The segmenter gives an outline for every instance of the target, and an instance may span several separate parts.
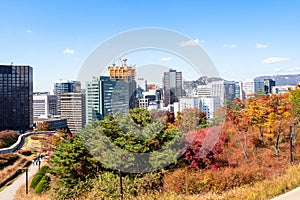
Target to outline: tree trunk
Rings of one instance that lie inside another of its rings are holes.
[[[279,143],[280,133],[280,129],[279,129],[277,134],[275,146],[275,153],[276,157],[279,157]]]
[[[262,126],[259,127],[260,132],[260,136],[261,136],[262,143],[264,143],[264,134],[263,136],[264,131],[264,127]]]

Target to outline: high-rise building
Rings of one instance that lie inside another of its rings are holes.
[[[61,105],[61,118],[63,119],[67,119],[68,128],[69,128],[72,133],[76,133],[80,132],[83,127],[85,126],[86,122],[86,117],[85,110],[86,112],[85,103],[85,94],[83,93],[66,93],[60,95]]]
[[[182,76],[182,72],[177,72],[176,70],[172,69],[170,69],[169,72],[164,72],[163,83],[163,94],[164,98],[163,103],[164,101],[164,106],[166,106],[175,102],[178,102],[179,98],[181,98],[183,93]]]
[[[129,100],[130,102],[129,93],[129,84],[121,80],[115,81],[117,80],[111,80],[110,77],[104,76],[100,76],[100,78],[93,78],[92,81],[86,82],[86,114],[87,124],[94,120],[100,120],[104,118],[108,114],[113,114],[119,111],[124,112],[122,113],[127,113],[129,109]]]
[[[60,115],[61,114],[60,95],[68,93],[80,93],[81,91],[81,85],[80,81],[66,80],[59,80],[54,82],[54,86],[53,93],[58,96],[57,107],[58,111],[58,115]]]
[[[135,80],[136,74],[136,68],[133,66],[128,66],[127,63],[127,59],[123,59],[123,62],[121,66],[116,66],[114,63],[113,65],[108,67],[109,72],[109,76],[111,80],[116,81],[121,83],[116,84],[117,86],[124,87],[124,83],[126,83],[128,87],[129,101],[129,108],[131,109],[137,107],[136,96],[136,85],[137,85]]]
[[[274,80],[272,79],[264,79],[264,90],[266,94],[271,94],[272,92],[272,88],[276,85]]]
[[[50,95],[50,93],[48,92],[40,93],[39,91],[38,93],[34,93],[33,98],[33,117],[36,118],[42,117],[46,118],[56,116],[54,115],[58,115],[58,111],[57,107],[58,97],[57,95]]]
[[[235,82],[235,98],[238,98],[242,100],[244,99],[243,90],[242,91],[243,85],[243,83],[241,82]]]
[[[226,101],[233,101],[236,97],[236,82],[232,81],[224,81],[224,96],[225,94],[224,99]]]
[[[224,81],[215,81],[208,83],[208,85],[211,89],[211,97],[216,98],[218,98],[220,100],[220,104],[223,105],[224,105],[225,99],[225,92]]]
[[[255,92],[254,91],[254,81],[252,80],[247,80],[249,81],[244,81],[242,84],[242,89],[245,97],[249,96],[253,96]]]
[[[255,78],[254,81],[254,93],[264,92],[265,91],[264,80],[263,80],[259,78]]]
[[[32,67],[28,66],[1,65],[0,65],[0,130],[8,129],[15,130],[24,131],[33,128],[33,108],[32,104],[33,102],[32,98],[33,92],[33,72]]]

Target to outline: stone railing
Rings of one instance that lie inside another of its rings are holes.
[[[20,135],[19,136],[17,142],[12,145],[12,146],[5,148],[0,149],[0,154],[10,153],[15,152],[21,148],[23,147],[25,140],[25,138],[31,136],[31,135],[44,134],[52,134],[56,132],[54,131],[41,131],[37,132],[30,132]]]

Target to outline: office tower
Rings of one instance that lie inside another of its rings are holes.
[[[235,98],[239,98],[241,100],[245,99],[244,98],[243,92],[242,87],[243,89],[243,83],[241,82],[235,82]]]
[[[92,81],[86,82],[86,114],[87,124],[94,120],[102,120],[105,116],[109,114],[113,114],[119,111],[123,113],[127,113],[129,109],[129,100],[130,102],[129,93],[129,84],[121,80],[113,80],[106,76],[101,76],[98,78],[93,77]]]
[[[164,98],[163,103],[164,101],[164,106],[166,106],[175,102],[178,102],[178,100],[181,96],[182,98],[182,72],[177,72],[176,70],[172,69],[170,69],[169,72],[164,72],[163,83],[163,94]]]
[[[263,80],[259,78],[255,78],[254,81],[254,93],[258,93],[263,92],[263,94],[265,89],[264,85],[264,81]]]
[[[225,99],[225,92],[224,81],[215,81],[208,83],[208,87],[212,88],[211,89],[211,97],[218,98],[220,99],[220,104],[223,105],[224,105]]]
[[[264,90],[266,94],[271,94],[272,92],[272,88],[276,85],[274,80],[270,79],[264,79]]]
[[[81,93],[66,93],[60,95],[61,111],[61,118],[63,119],[67,119],[67,123],[69,128],[72,133],[76,133],[80,132],[83,127],[84,127],[86,123],[85,104],[85,94]]]
[[[52,116],[58,115],[58,107],[57,109],[58,96],[56,95],[50,95],[49,92],[46,92],[42,93],[34,93],[33,98],[33,117],[36,118],[42,117],[45,118],[54,117]]]
[[[33,109],[32,105],[33,83],[33,72],[32,67],[28,66],[1,65],[0,65],[0,130],[4,130],[7,129],[23,131],[33,128]]]
[[[54,86],[53,93],[56,95],[58,95],[66,93],[80,93],[81,91],[81,85],[80,81],[66,80],[59,80],[54,82]]]
[[[127,63],[127,59],[123,59],[123,62],[121,66],[116,66],[114,63],[113,65],[108,67],[109,72],[109,76],[111,80],[116,81],[121,83],[116,84],[117,87],[119,85],[122,89],[127,83],[129,98],[129,108],[131,109],[137,107],[136,98],[136,83],[135,79],[136,75],[136,68],[133,66],[128,66]]]
[[[224,96],[225,94],[224,99],[226,101],[230,101],[230,102],[234,100],[236,97],[236,83],[233,81],[224,81]]]
[[[64,80],[59,80],[54,82],[54,86],[53,93],[58,96],[58,104],[57,102],[58,115],[61,115],[60,102],[60,96],[61,94],[70,93],[80,93],[81,91],[81,85],[80,81]]]
[[[255,92],[254,91],[254,81],[252,80],[247,80],[249,81],[244,81],[242,84],[242,89],[245,95],[245,97],[252,96],[253,96]]]

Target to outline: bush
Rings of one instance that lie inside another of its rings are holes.
[[[47,166],[42,166],[39,171],[38,174],[40,174],[45,175],[48,171],[49,173],[50,168]]]
[[[37,194],[41,194],[43,192],[47,189],[48,189],[50,182],[50,177],[46,175],[45,174],[35,188],[34,192]]]
[[[36,188],[36,187],[42,179],[45,174],[50,171],[50,168],[47,166],[42,166],[38,172],[34,177],[32,180],[31,184],[30,185],[31,188]]]
[[[32,154],[32,151],[30,150],[23,150],[21,149],[17,151],[19,154],[26,155],[27,156]]]
[[[262,169],[256,166],[244,166],[239,168],[225,167],[217,170],[213,169],[205,170],[197,170],[197,171],[185,169],[178,169],[173,172],[166,173],[163,179],[164,189],[167,191],[178,193],[183,193],[196,194],[210,192],[221,192],[245,185],[249,184],[253,184],[254,182],[263,180],[266,177],[264,177]]]
[[[45,175],[37,173],[32,180],[30,186],[32,188],[36,188],[36,187],[43,177]]]
[[[54,190],[55,199],[72,199],[77,197],[87,192],[88,192],[88,199],[118,199],[120,194],[119,191],[119,175],[111,172],[103,172],[93,179],[87,179],[89,180],[79,182],[78,184],[71,188],[66,188],[68,187],[62,185],[58,185]],[[149,194],[155,191],[160,191],[162,182],[161,180],[162,174],[158,172],[151,173],[140,175],[123,175],[122,179],[123,183],[123,190],[124,196],[129,197],[133,197],[130,199],[135,199],[136,195]]]
[[[17,134],[13,131],[1,131],[0,134],[0,148],[5,148],[10,146],[16,142],[18,138],[18,134]]]

